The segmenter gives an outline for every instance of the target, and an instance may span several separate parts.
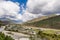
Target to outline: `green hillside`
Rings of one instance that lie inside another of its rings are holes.
[[[26,23],[23,25],[30,26],[36,27],[49,28],[60,29],[60,14],[59,16],[55,16],[47,18],[48,19],[41,20],[34,22]]]

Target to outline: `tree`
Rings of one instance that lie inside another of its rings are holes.
[[[4,33],[0,32],[0,40],[15,40],[9,36],[5,36]]]
[[[6,35],[5,40],[15,40],[13,39],[9,36],[7,36]]]

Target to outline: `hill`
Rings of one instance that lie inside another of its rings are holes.
[[[15,24],[14,21],[10,20],[3,20],[5,19],[1,20],[0,18],[0,26],[3,26],[9,24]]]
[[[1,21],[0,19],[0,26],[4,26],[10,23],[9,21]]]
[[[42,20],[40,20],[32,22],[31,21],[29,22],[24,23],[23,25],[27,26],[40,27],[45,28],[49,28],[60,29],[60,15],[56,16],[54,16],[46,18],[45,18]]]
[[[32,19],[32,20],[27,21],[27,23],[35,22],[46,19],[52,17],[57,16],[55,15],[50,15],[48,16],[44,16]]]

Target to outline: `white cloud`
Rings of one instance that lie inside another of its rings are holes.
[[[60,15],[60,0],[28,0],[26,10],[23,8],[24,4],[22,6],[21,4],[22,10],[23,12],[22,16],[20,13],[19,15],[20,9],[20,5],[19,7],[20,4],[17,2],[15,3],[11,1],[8,1],[0,0],[0,18],[4,17],[8,18],[12,20],[21,20],[25,22],[25,21],[30,20],[34,18],[41,17],[39,16],[44,16],[52,14]],[[12,16],[12,17],[11,18],[11,16]]]
[[[34,18],[36,18],[42,16],[46,16],[52,14],[60,15],[60,0],[28,0],[27,5],[27,7],[24,14],[22,16],[21,20],[25,21],[30,20]],[[24,10],[24,9],[23,8],[23,10]]]
[[[47,15],[55,13],[60,13],[60,0],[28,0],[27,5],[27,11],[31,12],[29,13],[38,14],[42,14]]]
[[[45,16],[46,15],[38,14],[33,14],[29,12],[26,10],[24,10],[24,13],[21,18],[22,21],[25,22],[29,20],[32,20],[33,18],[37,18],[41,16]]]
[[[20,10],[19,4],[17,3],[15,3],[11,1],[0,1],[0,18],[4,16],[4,15],[8,15],[4,17],[7,18],[14,20],[19,20],[20,17],[21,19],[21,15],[19,14]],[[14,18],[11,18],[12,15]]]
[[[19,15],[20,9],[19,3],[15,2],[17,3],[15,3],[11,1],[0,1],[0,18],[4,18],[2,17],[8,18],[12,20],[21,20],[25,22],[25,21],[30,20],[34,18],[36,18],[40,16],[44,16],[41,14],[36,14],[38,15],[34,14],[33,14],[26,10],[25,11],[23,7],[24,5],[21,6],[24,13],[21,15],[20,13]]]
[[[22,19],[25,23],[25,21],[33,19],[35,15],[32,14],[26,11],[25,12],[22,16],[21,21]]]

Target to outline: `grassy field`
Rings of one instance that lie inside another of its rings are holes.
[[[60,33],[57,33],[58,31],[54,31],[54,30],[43,30],[43,31],[40,31],[40,30],[35,30],[37,32],[37,37],[39,37],[43,39],[45,38],[46,40],[60,40]],[[37,31],[38,31],[38,32]]]

